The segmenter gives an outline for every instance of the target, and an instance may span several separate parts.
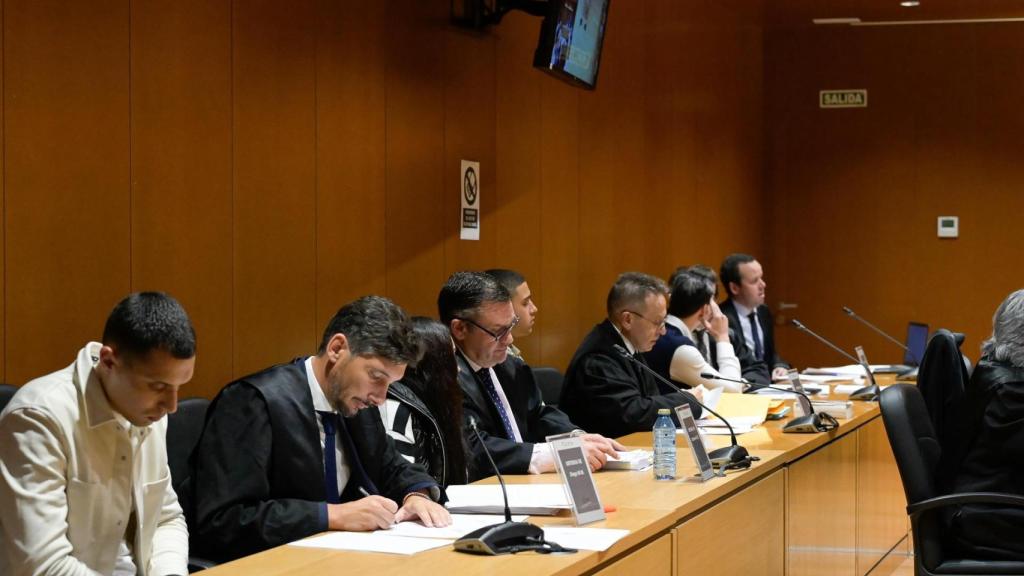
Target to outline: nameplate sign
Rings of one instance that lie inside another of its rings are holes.
[[[707,481],[715,476],[712,464],[701,439],[689,405],[683,405],[675,407],[675,412],[679,421],[694,461],[699,470],[696,476],[701,482]]]
[[[851,90],[823,90],[819,91],[819,107],[824,109],[835,108],[866,108],[868,105],[868,93],[866,89],[855,89]]]
[[[602,520],[606,518],[583,447],[581,437],[572,433],[547,437],[546,439],[553,454],[557,469],[564,487],[569,498],[577,525],[583,525]]]

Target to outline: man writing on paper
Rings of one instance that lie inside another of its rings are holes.
[[[403,310],[386,298],[368,295],[341,308],[326,327],[317,355],[295,360],[240,379],[223,388],[210,406],[206,426],[194,456],[197,533],[194,542],[201,543],[204,556],[220,560],[233,559],[328,530],[368,531],[387,527],[404,519],[418,519],[428,526],[448,526],[451,516],[437,502],[442,494],[433,478],[418,466],[403,459],[385,433],[378,410],[363,410],[384,403],[388,386],[403,376],[407,365],[416,361],[420,353],[419,343]]]
[[[464,393],[463,411],[467,421],[472,417],[477,423],[482,437],[501,472],[516,474],[553,472],[555,467],[551,452],[545,441],[546,436],[570,432],[579,429],[562,411],[544,404],[531,369],[522,361],[507,354],[508,347],[513,341],[512,331],[518,321],[507,290],[491,275],[479,272],[457,272],[451,276],[442,288],[438,298],[439,316],[448,325],[457,350],[459,381]],[[589,466],[595,470],[601,468],[609,456],[624,448],[616,442],[596,434],[583,434],[582,439]],[[491,467],[479,441],[466,424],[466,439],[475,460],[474,472],[483,476],[490,475]]]

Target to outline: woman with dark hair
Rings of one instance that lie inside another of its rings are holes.
[[[427,317],[414,317],[412,321],[414,330],[421,340],[425,354],[415,368],[408,367],[403,378],[389,387],[385,404],[379,407],[383,421],[399,452],[409,460],[421,465],[443,486],[468,483],[466,452],[461,428],[462,418],[462,392],[457,379],[457,366],[450,334],[444,325]]]

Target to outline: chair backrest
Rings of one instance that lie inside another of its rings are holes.
[[[564,379],[563,374],[555,368],[549,367],[532,368],[535,379],[540,389],[543,400],[548,405],[557,407],[559,400]]]
[[[945,452],[955,452],[954,446],[960,439],[958,425],[962,419],[962,411],[961,406],[966,384],[969,377],[959,347],[956,335],[945,329],[938,329],[929,342],[920,366],[918,376],[918,387],[924,400],[935,433]]]
[[[880,395],[879,404],[885,429],[895,458],[908,504],[917,503],[942,494],[936,476],[943,450],[932,426],[930,417],[921,393],[914,385],[900,384],[886,387]],[[933,514],[913,527],[916,532],[915,544],[923,562],[928,566],[934,567],[942,560],[943,524],[938,514]]]
[[[3,410],[16,393],[18,389],[16,386],[5,384],[0,384],[0,412],[4,411]]]
[[[187,518],[191,519],[191,481],[190,458],[199,440],[204,427],[206,414],[210,401],[199,397],[179,400],[177,412],[169,415],[166,440],[169,466],[172,479],[172,483]]]

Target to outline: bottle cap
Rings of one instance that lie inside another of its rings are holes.
[[[658,410],[658,416],[663,415],[668,416],[672,415],[670,409],[666,408],[662,408]]]

